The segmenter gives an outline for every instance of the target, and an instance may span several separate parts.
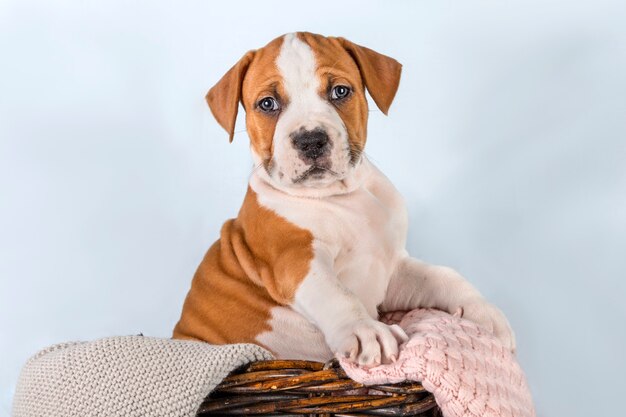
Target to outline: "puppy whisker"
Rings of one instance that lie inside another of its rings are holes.
[[[257,164],[259,165],[254,166],[251,172],[251,175],[255,173],[258,169],[262,168],[265,165],[262,163]]]

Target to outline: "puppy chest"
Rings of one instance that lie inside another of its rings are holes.
[[[382,301],[390,277],[395,267],[396,262],[404,247],[404,241],[405,231],[403,211],[391,206],[382,204],[378,199],[371,195],[365,194],[351,202],[350,206],[338,211],[335,220],[331,222],[335,233],[335,238],[338,243],[334,268],[339,279],[365,303],[372,304],[367,310],[374,309],[376,305]]]
[[[406,230],[405,212],[402,206],[386,199],[382,199],[366,190],[340,200],[331,221],[337,240],[342,243],[338,253],[338,258],[352,258],[364,255],[378,255],[385,258],[391,258],[395,252],[403,249]]]

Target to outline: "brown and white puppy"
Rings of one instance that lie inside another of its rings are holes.
[[[462,309],[464,316],[492,330],[509,347],[514,350],[514,337],[505,316],[453,269],[429,265],[410,257],[406,250],[407,215],[403,200],[392,184],[362,153],[367,137],[368,107],[365,92],[366,88],[380,110],[386,115],[399,85],[401,65],[393,59],[342,38],[325,37],[309,33],[290,33],[274,40],[264,47],[244,55],[209,92],[206,99],[215,118],[232,138],[239,102],[243,103],[255,166],[239,216],[224,223],[219,240],[211,247],[196,272],[173,337],[219,344],[247,342],[263,345],[280,358],[296,358],[326,361],[336,353],[368,366],[394,361],[400,344],[407,336],[398,326],[388,326],[378,321],[378,312],[433,307],[452,313]]]

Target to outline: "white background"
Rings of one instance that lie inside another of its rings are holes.
[[[237,215],[252,165],[242,122],[231,145],[203,102],[205,92],[246,50],[259,47],[286,31],[304,30],[345,37],[399,59],[404,65],[403,80],[388,118],[373,110],[367,152],[405,195],[410,213],[409,251],[419,258],[456,267],[507,314],[518,336],[519,359],[528,376],[540,416],[586,416],[614,414],[623,408],[626,338],[626,11],[624,2],[582,1],[300,1],[6,1],[0,2],[0,416],[8,416],[15,382],[22,363],[39,349],[56,342],[140,333],[169,337],[195,269],[225,219]]]

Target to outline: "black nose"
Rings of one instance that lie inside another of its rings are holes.
[[[294,148],[298,150],[302,156],[313,160],[318,158],[325,154],[329,147],[329,138],[325,130],[318,128],[311,130],[307,130],[301,129],[296,132],[291,134],[291,137]]]

